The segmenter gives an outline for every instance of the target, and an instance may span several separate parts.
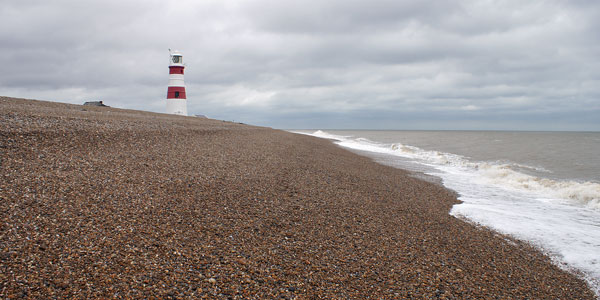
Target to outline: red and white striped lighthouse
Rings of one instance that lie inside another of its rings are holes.
[[[181,53],[177,51],[172,52],[170,52],[169,75],[169,79],[167,96],[166,111],[169,114],[174,114],[187,116],[187,104],[184,80],[184,67]]]

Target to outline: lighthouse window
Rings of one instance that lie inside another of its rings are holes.
[[[175,98],[179,98],[179,96],[180,92],[176,91],[175,94]]]
[[[180,63],[181,61],[181,56],[173,56],[172,61],[173,59],[173,63]]]

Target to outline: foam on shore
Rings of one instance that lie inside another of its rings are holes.
[[[417,165],[413,170],[441,178],[444,186],[458,192],[463,203],[453,206],[451,214],[488,227],[503,233],[532,243],[544,250],[562,267],[579,272],[582,277],[586,279],[599,296],[600,294],[600,230],[600,184],[593,182],[580,182],[572,180],[557,180],[530,175],[522,172],[527,169],[543,173],[550,172],[540,167],[508,162],[492,162],[476,161],[460,155],[438,151],[426,150],[416,147],[399,143],[378,143],[362,137],[338,135],[322,131],[314,132],[298,132],[332,140],[341,147],[387,155],[393,163],[393,157],[410,159],[410,163]]]

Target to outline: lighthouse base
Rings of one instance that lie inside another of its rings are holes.
[[[166,112],[166,113],[187,116],[187,100],[185,99],[167,99]]]

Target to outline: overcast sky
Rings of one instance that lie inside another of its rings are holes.
[[[80,104],[89,100],[102,100],[110,106],[164,112],[168,78],[168,48],[180,50],[184,56],[189,114],[205,114],[213,118],[281,128],[570,130],[600,130],[600,0],[553,1],[524,0],[508,1],[470,0],[427,1],[379,0],[303,0],[299,1],[271,0],[228,1],[103,0],[99,1],[71,0],[3,0],[0,4],[0,95]]]

